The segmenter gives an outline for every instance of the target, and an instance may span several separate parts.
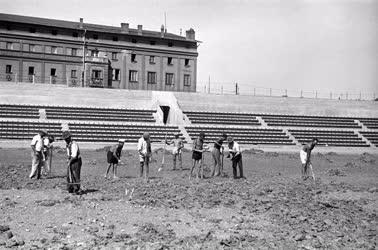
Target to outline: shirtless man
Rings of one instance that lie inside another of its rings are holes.
[[[175,139],[174,139],[170,141],[166,141],[166,144],[171,145],[173,144],[173,148],[174,147],[172,151],[173,157],[173,170],[176,170],[176,165],[177,157],[180,164],[180,169],[183,170],[182,163],[182,148],[184,148],[184,144],[181,138],[180,137],[180,133],[176,133],[175,135]]]
[[[300,157],[302,165],[301,169],[302,179],[305,180],[308,178],[308,168],[309,166],[312,173],[312,176],[315,182],[315,177],[313,173],[311,161],[311,153],[314,148],[317,144],[318,143],[318,139],[317,138],[313,138],[312,141],[304,145],[300,152]]]

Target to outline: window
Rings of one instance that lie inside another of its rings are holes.
[[[93,38],[94,40],[98,40],[98,35],[97,34],[93,34]]]
[[[77,70],[71,70],[71,78],[77,78]]]
[[[112,52],[112,60],[117,60],[118,58],[118,53],[116,52]]]
[[[28,75],[34,75],[34,67],[32,66],[31,65],[28,69]]]
[[[184,76],[184,86],[191,86],[191,80],[190,75],[186,74]]]
[[[73,32],[72,36],[74,37],[78,37],[78,33],[77,32]]]
[[[56,76],[56,69],[55,68],[51,68],[50,71],[50,76]]]
[[[156,41],[150,41],[150,45],[156,45]]]
[[[11,74],[12,72],[12,65],[6,65],[6,72],[7,74]]]
[[[172,62],[172,57],[168,57],[167,65],[168,64],[169,65],[173,65]]]
[[[113,80],[115,81],[119,81],[120,79],[120,69],[113,69]]]
[[[168,42],[168,47],[173,47],[173,42]]]
[[[91,51],[91,56],[94,57],[98,57],[99,53],[100,52],[96,49]]]
[[[29,51],[31,52],[35,52],[35,45],[31,44],[29,46]]]
[[[77,56],[77,48],[72,48],[71,53],[72,56]]]
[[[51,53],[51,46],[45,46],[45,53]]]
[[[11,42],[6,42],[6,49],[11,50],[13,50],[13,43]]]
[[[92,70],[92,79],[97,79],[101,78],[102,74],[102,71],[100,70]]]
[[[190,60],[189,59],[185,59],[185,66],[188,67],[191,65],[189,64]]]
[[[129,81],[132,82],[138,82],[138,71],[132,70],[130,70],[129,73]]]
[[[149,63],[151,64],[155,64],[155,56],[150,56],[149,59]]]
[[[114,41],[118,41],[118,37],[117,36],[113,36],[112,40]]]
[[[136,59],[136,54],[131,54],[131,62],[137,62]]]
[[[30,28],[29,31],[31,33],[36,33],[36,29],[34,28]]]
[[[165,82],[166,85],[172,85],[174,84],[174,80],[173,77],[174,79],[174,74],[172,73],[166,73],[166,77]]]
[[[137,43],[137,40],[136,39],[132,39],[132,43]]]
[[[58,48],[56,46],[52,46],[51,49],[51,53],[54,54],[58,54]]]
[[[56,30],[52,30],[52,35],[57,35],[58,33],[58,31]]]
[[[147,83],[150,84],[155,84],[157,83],[156,78],[157,80],[156,73],[157,72],[148,72],[147,75]]]

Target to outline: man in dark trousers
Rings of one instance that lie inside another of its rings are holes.
[[[228,138],[229,149],[230,155],[228,155],[228,159],[229,158],[231,154],[231,158],[233,171],[233,178],[236,179],[238,178],[237,175],[237,165],[239,169],[239,178],[244,178],[243,172],[242,155],[240,147],[238,143],[234,141],[235,140],[231,137]]]
[[[74,141],[72,139],[71,133],[68,131],[64,131],[62,137],[65,141],[66,143],[67,154],[68,158],[67,171],[67,188],[69,193],[74,193],[79,195],[83,193],[80,187],[80,177],[82,162],[80,151],[78,144]]]
[[[140,139],[139,137],[137,148],[139,154],[140,168],[140,176],[142,179],[143,175],[143,171],[144,173],[144,178],[145,182],[149,182],[149,164],[152,153],[151,146],[150,134],[146,131]]]
[[[223,142],[227,139],[227,135],[225,134],[223,134],[221,138],[214,142],[214,146],[212,151],[212,155],[214,163],[213,164],[213,168],[211,174],[212,177],[215,176],[223,175],[223,168],[221,160],[221,154],[223,157]]]

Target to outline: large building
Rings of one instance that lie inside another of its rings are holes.
[[[0,81],[18,81],[39,83],[62,84],[70,86],[82,86],[129,89],[152,90],[181,91],[192,92],[196,91],[197,59],[198,55],[197,50],[198,42],[195,38],[195,33],[193,29],[186,30],[186,37],[169,33],[162,25],[160,32],[144,30],[141,24],[135,29],[130,28],[128,23],[121,23],[119,27],[101,25],[85,23],[82,18],[77,22],[66,21],[0,13]]]

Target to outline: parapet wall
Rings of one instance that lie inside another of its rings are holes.
[[[349,117],[378,117],[378,102],[370,101],[342,100],[318,99],[286,97],[273,97],[251,96],[222,95],[195,93],[174,93],[182,110],[228,112],[238,112],[261,113],[283,114],[302,115],[338,116]]]
[[[60,105],[65,106],[94,107],[122,108],[139,109],[152,109],[153,107],[151,91],[147,91],[116,89],[83,88],[70,88],[63,85],[34,84],[30,83],[18,83],[0,82],[0,103],[7,104],[20,104],[43,105]]]

